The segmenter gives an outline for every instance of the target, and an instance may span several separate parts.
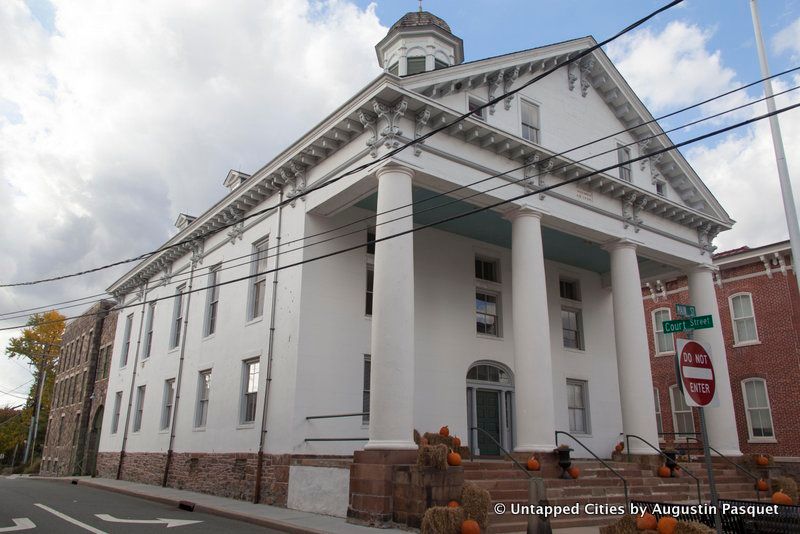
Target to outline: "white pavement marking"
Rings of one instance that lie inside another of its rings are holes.
[[[43,504],[35,503],[35,506],[47,511],[61,519],[80,527],[94,534],[109,534],[104,531],[95,528],[69,516],[51,508]]]
[[[203,522],[198,520],[185,520],[179,519],[157,518],[153,520],[121,519],[107,514],[94,514],[100,519],[108,522],[142,524],[165,524],[167,528],[182,526]]]
[[[37,527],[30,519],[26,518],[13,518],[12,520],[16,525],[11,527],[6,527],[0,528],[0,532],[9,532],[27,530],[32,529]]]

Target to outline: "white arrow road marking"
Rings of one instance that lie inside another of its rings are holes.
[[[32,529],[37,527],[30,519],[26,518],[13,518],[12,520],[16,525],[11,527],[6,527],[0,528],[0,532],[7,532],[27,530]]]
[[[151,520],[123,519],[117,518],[108,514],[94,514],[100,519],[108,522],[142,524],[165,524],[167,528],[169,528],[188,525],[203,522],[198,520],[184,520],[180,519],[158,518]]]
[[[73,524],[82,528],[94,534],[109,534],[101,530],[95,528],[69,516],[51,508],[43,504],[35,503],[35,507],[36,506],[56,516],[63,520]]]

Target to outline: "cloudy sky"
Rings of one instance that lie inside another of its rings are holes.
[[[414,0],[354,0],[98,1],[4,0],[0,3],[0,211],[0,281],[21,281],[84,269],[151,250],[171,235],[178,212],[199,214],[223,195],[222,181],[230,168],[255,171],[379,73],[373,47],[397,18],[418,5]],[[690,0],[613,44],[606,51],[656,116],[759,78],[748,0]],[[425,8],[445,18],[465,43],[467,61],[592,34],[600,41],[665,2],[648,0],[424,0]],[[767,124],[744,129],[683,151],[738,224],[717,239],[720,249],[763,244],[787,238]],[[762,22],[773,72],[800,65],[800,0],[761,0]],[[112,270],[66,282],[0,291],[0,314],[102,292],[121,272]],[[25,394],[30,376],[24,366],[0,356],[0,405],[20,401],[2,393]],[[800,190],[800,111],[782,116],[785,144],[796,193]],[[800,85],[800,76],[785,76],[775,89]],[[697,134],[702,128],[672,135],[677,141]],[[25,321],[6,317],[0,326],[11,326]],[[2,347],[14,331],[0,332]],[[740,95],[716,106],[746,101]],[[754,99],[762,92],[759,86],[746,95]],[[783,102],[800,100],[799,90]],[[686,117],[666,123],[666,127],[680,124]]]

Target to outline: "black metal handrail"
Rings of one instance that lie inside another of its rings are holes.
[[[346,441],[368,441],[369,437],[344,437],[342,438],[305,438],[304,442],[323,442]],[[345,417],[362,417],[365,415],[369,415],[369,412],[361,412],[359,413],[333,414],[328,415],[308,416],[307,415],[306,420],[319,419],[344,418]]]
[[[626,506],[626,509],[629,509],[629,497],[627,480],[616,470],[599,457],[583,443],[578,439],[569,433],[564,431],[555,431],[555,443],[558,444],[558,436],[562,434],[570,438],[580,445],[605,467],[608,469],[621,480],[622,480]]]
[[[708,445],[709,450],[711,450],[728,463],[734,466],[738,470],[746,475],[752,479],[756,481],[755,489],[757,498],[759,502],[761,499],[761,491],[758,487],[758,482],[761,478],[749,471],[726,456],[721,453],[712,446]],[[696,438],[689,438],[695,440],[699,442],[701,441]]]
[[[664,442],[668,445],[671,443],[676,449],[685,451],[688,461],[692,461],[693,451],[697,448],[693,447],[689,447],[690,443],[688,440],[693,438],[698,442],[699,450],[702,450],[702,441],[696,438],[702,434],[698,432],[661,432],[658,434],[660,442],[663,436],[664,438]],[[698,454],[693,455],[698,457]]]
[[[521,470],[530,478],[540,478],[538,477],[534,477],[530,472],[530,471],[523,466],[504,448],[502,446],[490,433],[485,430],[478,427],[472,427],[468,430],[477,430],[484,433],[505,455]],[[470,460],[474,462],[474,454],[472,450],[470,450]]]
[[[681,465],[677,460],[671,458],[662,451],[651,444],[651,443],[637,435],[629,434],[625,434],[626,442],[626,447],[628,451],[628,455],[630,456],[630,438],[634,438],[644,443],[663,457],[678,466],[692,478],[695,480],[697,489],[698,503],[703,503],[700,485],[700,480],[690,471],[686,467]]]

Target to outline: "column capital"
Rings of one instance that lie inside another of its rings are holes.
[[[375,173],[376,177],[379,179],[384,175],[391,172],[403,173],[412,178],[415,176],[415,172],[412,168],[390,161],[376,170]]]
[[[631,249],[636,250],[639,244],[636,242],[626,238],[621,238],[608,241],[604,243],[601,248],[609,252],[620,249]]]
[[[701,273],[707,272],[712,273],[718,272],[719,268],[712,264],[704,263],[696,264],[692,266],[685,270],[686,274]]]
[[[531,207],[531,206],[524,205],[522,206],[515,206],[504,213],[503,217],[510,221],[514,221],[516,219],[524,217],[533,217],[541,220],[542,218],[547,212],[538,208]]]

